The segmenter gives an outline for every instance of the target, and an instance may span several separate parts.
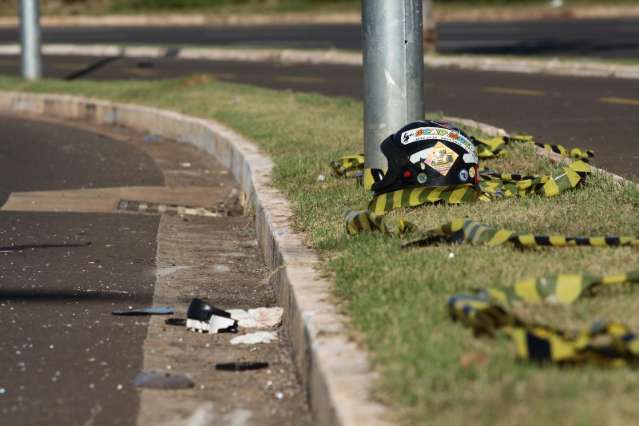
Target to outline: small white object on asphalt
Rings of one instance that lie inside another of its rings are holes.
[[[260,331],[262,332],[257,332],[239,336],[234,338],[230,341],[232,345],[243,344],[250,344],[267,343],[278,340],[277,336],[275,332],[265,331]]]
[[[231,318],[238,321],[238,326],[243,328],[262,329],[272,329],[277,327],[281,324],[283,312],[283,308],[279,307],[267,308],[263,307],[259,308],[246,310],[237,309],[229,310],[227,311],[231,314]]]
[[[234,326],[236,320],[223,317],[216,315],[212,315],[208,322],[194,319],[187,319],[186,326],[188,330],[200,332],[205,332],[214,334],[226,329]]]
[[[4,388],[0,388],[0,395],[2,395],[6,393],[6,389]]]
[[[284,396],[282,392],[277,392],[276,391],[275,396],[278,400],[282,400]]]

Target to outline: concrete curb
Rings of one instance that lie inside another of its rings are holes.
[[[302,235],[294,232],[291,226],[293,214],[289,203],[283,194],[271,186],[272,162],[252,143],[235,132],[215,122],[190,117],[174,112],[152,108],[62,95],[44,95],[8,92],[0,92],[0,111],[53,117],[103,125],[115,125],[160,135],[184,143],[192,144],[203,149],[214,156],[230,169],[255,212],[258,240],[266,263],[273,271],[271,280],[281,305],[285,310],[284,324],[287,329],[301,381],[308,394],[310,405],[316,424],[348,426],[362,425],[381,426],[390,425],[390,414],[385,406],[372,400],[371,393],[377,377],[368,361],[367,354],[348,338],[348,320],[330,300],[331,282],[320,277],[317,268],[321,265],[317,255],[305,246]]]
[[[282,49],[193,48],[145,46],[48,44],[42,46],[42,54],[56,56],[87,56],[141,58],[172,58],[220,61],[269,62],[285,64],[324,64],[362,66],[362,53],[333,49],[304,50]],[[630,65],[588,61],[565,60],[556,58],[547,60],[480,57],[468,55],[454,56],[425,56],[425,65],[434,68],[455,68],[472,70],[523,73],[528,74],[534,73],[567,76],[600,77],[628,79],[639,79],[639,65]],[[20,46],[16,44],[0,45],[0,56],[5,55],[20,55]]]

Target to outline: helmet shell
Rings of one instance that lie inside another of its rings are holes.
[[[479,183],[477,151],[469,136],[459,129],[445,122],[433,121],[416,121],[405,126],[384,140],[380,147],[387,160],[388,170],[381,180],[374,183],[372,187],[376,194],[388,192],[404,188],[419,186],[427,187],[450,186],[466,184],[474,184]]]

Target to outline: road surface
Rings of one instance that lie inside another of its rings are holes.
[[[577,56],[589,58],[616,58],[639,59],[639,18],[622,19],[550,19],[537,21],[507,22],[441,23],[438,27],[438,52],[451,54],[478,54],[535,56],[544,55]],[[43,42],[49,43],[186,45],[214,45],[291,48],[318,48],[361,49],[360,25],[348,24],[332,25],[296,25],[232,26],[218,25],[187,27],[65,27],[44,28]],[[0,43],[17,43],[20,39],[18,29],[2,28],[0,32]]]

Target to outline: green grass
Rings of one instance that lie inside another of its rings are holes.
[[[307,242],[321,252],[327,274],[335,279],[334,292],[352,318],[355,337],[367,345],[382,376],[377,396],[393,405],[404,424],[453,425],[459,424],[488,425],[600,425],[633,424],[638,415],[639,384],[633,370],[617,369],[541,367],[515,361],[510,343],[505,339],[474,339],[470,331],[447,319],[446,300],[452,293],[478,287],[508,284],[519,278],[564,272],[607,273],[635,268],[639,259],[637,251],[629,248],[605,249],[583,248],[520,250],[508,247],[443,246],[401,251],[401,239],[379,235],[346,236],[341,217],[345,208],[364,208],[370,196],[351,181],[330,176],[328,162],[339,155],[361,151],[362,132],[362,104],[353,100],[277,91],[219,82],[199,76],[183,79],[152,82],[74,82],[48,81],[27,84],[11,77],[0,78],[0,89],[68,93],[161,107],[196,116],[212,118],[229,125],[259,144],[274,159],[275,184],[293,201],[297,229],[306,233]],[[551,199],[534,197],[452,207],[430,206],[399,213],[426,229],[454,217],[467,216],[484,223],[524,231],[576,234],[639,234],[639,192],[633,187],[620,187],[601,175],[594,175],[586,187]],[[583,327],[595,319],[622,320],[639,331],[639,297],[628,288],[580,301],[570,307],[534,307],[519,313],[560,326]],[[527,146],[511,150],[509,156],[487,164],[509,171],[550,173],[557,170],[556,166],[534,155]],[[322,184],[316,180],[319,174],[328,176]]]

